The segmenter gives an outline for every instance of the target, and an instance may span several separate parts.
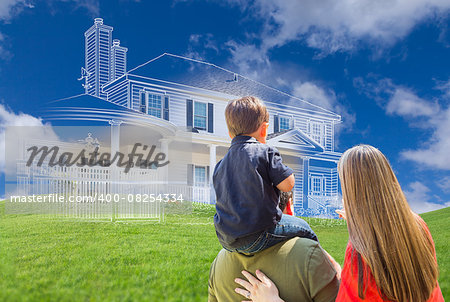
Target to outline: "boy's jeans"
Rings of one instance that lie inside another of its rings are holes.
[[[225,248],[228,250],[233,252],[237,252],[248,255],[256,253],[274,245],[280,242],[285,241],[294,237],[308,238],[313,240],[318,241],[318,239],[316,235],[307,222],[300,218],[288,215],[283,214],[281,219],[276,226],[270,229],[263,232],[254,242],[242,247],[236,248],[232,250]]]

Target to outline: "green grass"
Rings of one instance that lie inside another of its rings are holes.
[[[427,224],[434,240],[440,274],[439,281],[440,286],[445,299],[450,299],[450,243],[450,207],[448,207],[443,209],[423,214],[421,216]]]
[[[167,215],[165,223],[127,222],[92,222],[82,220],[49,218],[36,215],[4,215],[4,203],[0,203],[0,301],[7,301],[200,301],[206,301],[208,275],[210,264],[221,248],[216,238],[213,224],[214,206],[195,206],[192,215]],[[447,255],[449,238],[448,229],[450,208],[423,215],[431,230],[435,241],[441,273],[440,284],[445,296],[449,297],[450,292],[448,271],[450,264]],[[330,221],[318,219],[307,219],[318,235],[322,245],[342,265],[346,245],[348,238],[346,227],[343,221]]]

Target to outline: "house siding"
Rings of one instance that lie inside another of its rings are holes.
[[[186,99],[215,104],[213,109],[214,115],[213,135],[220,137],[228,137],[228,132],[225,119],[225,108],[229,100],[235,98],[234,96],[224,97],[201,95],[197,92],[184,91],[167,86],[153,83],[148,83],[133,79],[126,81],[125,79],[112,86],[107,88],[108,100],[114,103],[125,106],[129,103],[129,108],[134,110],[139,111],[140,92],[144,90],[150,93],[160,94],[169,96],[169,121],[180,127],[187,127],[186,112]],[[274,133],[274,116],[276,115],[292,117],[294,121],[294,127],[309,135],[308,122],[313,121],[323,124],[325,133],[323,142],[317,142],[323,145],[325,151],[334,151],[334,121],[331,119],[295,107],[282,105],[274,103],[265,102],[269,112],[269,133]],[[129,87],[125,84],[129,81]],[[127,100],[128,94],[130,99]]]
[[[107,89],[105,89],[105,92],[107,96],[107,100],[115,104],[123,106],[128,107],[128,81],[124,78],[120,80],[119,80],[112,86]]]

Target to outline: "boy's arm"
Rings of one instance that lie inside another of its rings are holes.
[[[283,192],[288,192],[292,190],[294,186],[295,182],[294,174],[292,174],[289,176],[280,183],[277,186],[278,189]]]
[[[271,182],[272,180],[273,185],[277,187],[280,191],[287,192],[291,190],[294,186],[295,181],[292,169],[283,164],[281,156],[277,149],[273,147],[269,147],[268,152],[268,172]]]

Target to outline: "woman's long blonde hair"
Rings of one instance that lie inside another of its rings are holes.
[[[338,165],[349,234],[349,238],[358,256],[359,268],[358,285],[360,298],[364,298],[364,289],[367,284],[363,285],[368,276],[363,277],[365,269],[361,269],[361,256],[369,268],[374,278],[380,294],[384,299],[395,301],[426,301],[437,284],[438,272],[433,243],[424,226],[410,208],[402,191],[399,183],[386,157],[377,149],[368,145],[360,145],[347,150],[342,156]]]

